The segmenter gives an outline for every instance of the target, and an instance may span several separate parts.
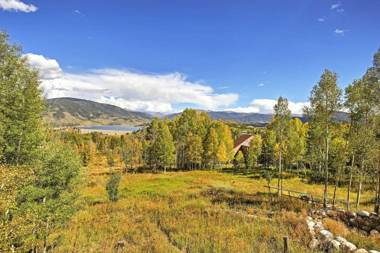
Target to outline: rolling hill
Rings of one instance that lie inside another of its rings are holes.
[[[244,113],[229,111],[204,111],[212,118],[217,120],[232,121],[243,124],[251,124],[257,126],[264,126],[270,122],[274,114],[252,113]],[[336,122],[348,121],[349,114],[342,112],[336,112],[333,118]],[[304,115],[292,115],[293,118],[298,118],[305,122],[308,120]],[[167,115],[171,119],[180,114],[179,112],[175,114]]]
[[[102,125],[117,125],[121,124],[136,125],[145,123],[151,120],[151,116],[145,113],[127,110],[121,108],[113,105],[100,103],[83,99],[71,98],[65,97],[67,98],[55,98],[46,100],[47,108],[47,112],[44,116],[44,119],[50,124],[55,127],[68,126]]]

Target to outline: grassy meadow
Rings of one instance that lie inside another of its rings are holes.
[[[120,199],[116,202],[110,202],[107,197],[105,186],[110,170],[105,160],[98,160],[87,167],[81,189],[81,208],[61,233],[60,243],[55,252],[281,252],[283,247],[283,236],[289,236],[291,252],[311,252],[306,246],[310,240],[304,220],[308,208],[305,203],[285,197],[280,201],[276,197],[270,198],[264,186],[268,183],[263,179],[257,179],[254,173],[246,174],[222,171],[194,171],[180,172],[123,174],[119,188]],[[323,185],[310,185],[297,178],[289,178],[284,181],[284,188],[296,190],[322,196]],[[345,189],[338,189],[338,198],[345,198]],[[364,192],[363,200],[370,199],[373,194]],[[122,245],[117,247],[118,241],[122,241]],[[277,182],[273,179],[272,186]],[[117,165],[113,170],[119,170]]]

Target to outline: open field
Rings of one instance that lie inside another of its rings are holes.
[[[81,191],[83,207],[73,218],[64,232],[57,252],[117,252],[117,242],[121,241],[123,246],[118,248],[118,252],[281,252],[283,245],[283,236],[290,236],[291,252],[311,252],[306,246],[309,238],[304,221],[308,206],[303,202],[285,197],[280,202],[276,197],[271,201],[264,187],[268,183],[263,179],[256,179],[249,175],[232,174],[220,171],[198,171],[158,173],[124,174],[119,188],[120,200],[114,204],[108,201],[105,186],[109,170],[103,161],[91,165],[87,168],[85,181]],[[284,187],[322,196],[322,185],[309,185],[296,178],[284,180]],[[344,189],[338,189],[338,196],[343,199],[345,195]],[[363,193],[363,200],[372,198],[369,193]]]

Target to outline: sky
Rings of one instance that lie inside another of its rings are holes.
[[[47,98],[60,97],[75,97],[113,104],[131,110],[167,113],[176,112],[188,107],[208,110],[271,113],[276,100],[280,96],[288,97],[292,113],[299,114],[306,104],[312,88],[318,81],[324,69],[330,69],[338,74],[338,85],[343,88],[362,75],[372,63],[372,57],[380,45],[380,0],[197,0],[168,0],[164,1],[150,0],[67,0],[63,1],[41,0],[0,0],[0,30],[8,32],[11,42],[22,46],[24,55],[30,65],[40,71],[42,89]]]

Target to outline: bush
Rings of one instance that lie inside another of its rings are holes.
[[[120,174],[116,173],[112,173],[112,174],[109,179],[106,186],[106,190],[108,194],[109,200],[113,202],[117,201],[119,197],[118,194],[118,189],[121,177]]]

